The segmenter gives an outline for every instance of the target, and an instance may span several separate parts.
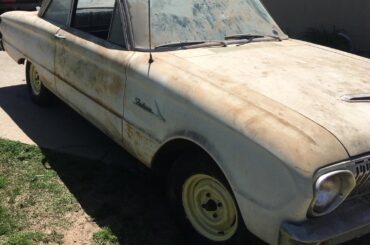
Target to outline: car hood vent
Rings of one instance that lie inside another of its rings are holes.
[[[341,100],[352,103],[357,102],[370,102],[370,93],[366,93],[368,94],[359,94],[343,95],[341,98]]]

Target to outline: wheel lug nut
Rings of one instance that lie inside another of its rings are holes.
[[[206,196],[209,197],[212,195],[209,193],[207,193]]]
[[[213,214],[213,217],[216,218],[219,216],[217,214]]]
[[[222,203],[218,203],[218,205],[216,205],[220,208],[223,207]]]

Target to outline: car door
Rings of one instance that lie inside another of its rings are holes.
[[[132,52],[125,50],[124,30],[122,20],[123,20],[120,3],[113,0],[76,0],[74,4],[74,15],[69,28],[63,28],[58,31],[58,40],[56,46],[55,72],[56,76],[56,82],[58,93],[64,100],[117,142],[122,144],[122,139],[123,101],[126,76],[126,68]]]

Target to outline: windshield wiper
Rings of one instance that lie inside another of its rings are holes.
[[[272,38],[281,41],[283,40],[278,36],[269,35],[265,35],[247,34],[234,34],[236,35],[231,35],[225,36],[225,40],[240,40],[245,39],[249,42],[252,42],[254,39],[259,38]]]
[[[246,34],[235,34],[237,35],[233,35],[225,36],[225,41],[182,41],[176,42],[160,45],[155,47],[155,50],[169,48],[182,48],[180,49],[196,48],[214,46],[221,46],[225,47],[229,45],[230,44],[238,43],[239,44],[243,44],[252,42],[254,39],[261,38],[259,39],[268,38],[272,38],[281,41],[281,38],[277,36],[260,35]]]
[[[155,49],[162,48],[173,48],[189,46],[202,44],[206,43],[203,41],[180,41],[182,42],[177,42],[166,44],[160,45],[155,47]]]
[[[189,48],[193,48],[211,46],[227,46],[227,43],[224,41],[219,42],[209,41],[180,41],[182,42],[177,42],[161,45],[155,47],[155,49],[168,48],[182,48],[184,49]]]

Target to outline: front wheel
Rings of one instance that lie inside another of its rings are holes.
[[[53,101],[53,96],[51,92],[44,86],[41,80],[38,72],[35,66],[35,65],[28,61],[27,60],[26,67],[26,79],[27,83],[28,91],[33,102],[38,105],[41,106],[45,106],[50,105]]]
[[[186,233],[185,235],[197,244],[208,245],[221,244],[219,245],[244,244],[249,244],[251,235],[248,232],[241,217],[237,204],[230,188],[225,178],[209,157],[204,154],[199,154],[196,156],[184,156],[177,160],[173,167],[169,177],[169,189],[168,194],[171,205],[179,224]]]

